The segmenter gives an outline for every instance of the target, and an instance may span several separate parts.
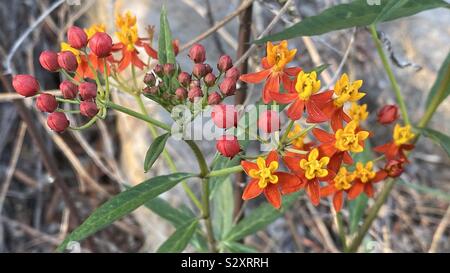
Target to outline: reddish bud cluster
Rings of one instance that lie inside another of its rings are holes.
[[[78,49],[84,48],[87,45],[88,39],[87,35],[84,30],[78,27],[74,26],[73,26],[68,29],[67,35],[68,41],[71,47]]]
[[[239,143],[236,137],[236,136],[227,135],[223,135],[218,139],[216,143],[216,147],[219,153],[224,156],[227,157],[232,158],[238,154],[241,150]]]
[[[36,95],[39,91],[40,87],[38,82],[33,76],[29,75],[19,74],[21,75],[16,75],[13,79],[12,84],[17,93],[25,97],[30,97]]]
[[[40,54],[39,61],[42,67],[47,70],[51,72],[55,72],[59,70],[60,69],[60,65],[58,63],[58,54],[55,52],[47,50],[45,50]]]
[[[112,48],[112,38],[107,34],[103,32],[96,32],[98,33],[94,34],[89,41],[89,46],[93,53],[98,57],[102,58],[107,57],[111,54]]]
[[[385,125],[390,124],[397,120],[398,116],[398,107],[395,105],[386,105],[380,109],[377,114],[377,121],[381,124]]]

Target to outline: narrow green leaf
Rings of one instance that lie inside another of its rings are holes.
[[[315,71],[316,72],[318,76],[330,66],[330,64],[324,64],[320,65],[314,68],[310,71],[309,72]]]
[[[438,106],[446,97],[450,95],[450,52],[449,52],[438,73],[438,76],[432,87],[427,99],[426,106],[427,108],[431,106],[431,104]]]
[[[240,243],[234,242],[223,242],[223,244],[228,251],[232,253],[257,253],[258,251],[254,248],[250,247]]]
[[[191,221],[195,216],[193,212],[189,208],[185,207],[179,209],[172,206],[166,201],[161,198],[157,197],[145,203],[144,206],[151,210],[158,215],[164,219],[168,221],[176,228],[178,228],[186,223]],[[192,239],[191,243],[197,250],[202,252],[207,251],[208,247],[206,240],[203,236],[200,229],[197,230]]]
[[[428,128],[427,128],[422,129],[422,130],[425,136],[431,139],[441,146],[445,151],[450,158],[450,137],[438,131]]]
[[[313,36],[337,30],[355,27],[367,26],[372,24],[379,20],[384,22],[394,20],[403,17],[410,16],[425,10],[441,7],[450,8],[449,4],[442,0],[413,0],[403,1],[393,0],[381,1],[381,5],[369,5],[367,0],[355,0],[350,3],[337,5],[325,10],[318,15],[306,18],[294,25],[278,33],[267,36],[254,42],[259,44],[269,41],[277,41],[302,36]],[[396,2],[406,2],[398,4]]]
[[[232,184],[230,179],[226,179],[218,184],[215,191],[211,193],[213,211],[212,209],[213,225],[216,237],[220,240],[224,237],[227,232],[231,229],[233,222],[233,214],[234,206],[233,189]]]
[[[300,196],[301,192],[296,193],[283,197],[283,203],[282,208],[278,210],[268,203],[264,203],[257,208],[231,229],[225,237],[224,241],[230,242],[239,240],[260,230],[264,228],[271,223],[284,214],[284,213],[294,202]]]
[[[183,180],[195,176],[194,174],[184,173],[175,173],[168,175],[154,177],[120,193],[99,207],[77,228],[68,236],[58,248],[57,251],[63,251],[70,241],[80,241],[100,230],[104,228],[115,221],[128,214],[146,202],[169,190]]]
[[[185,249],[195,232],[197,228],[198,223],[198,219],[193,219],[193,220],[177,228],[175,232],[158,248],[157,253],[177,253],[181,252]]]
[[[167,15],[166,7],[163,5],[160,16],[160,30],[158,44],[158,58],[160,63],[163,64],[170,63],[175,64],[175,56],[172,43],[172,37]]]
[[[170,136],[170,133],[166,133],[157,137],[150,146],[146,154],[144,164],[144,171],[147,172],[150,170],[153,165],[163,151],[165,147],[166,143]]]
[[[417,192],[425,194],[430,196],[436,198],[440,199],[444,201],[450,201],[450,194],[441,190],[422,185],[409,182],[399,179],[399,184],[403,186],[411,188],[417,191]]]

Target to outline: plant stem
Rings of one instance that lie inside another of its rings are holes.
[[[202,202],[203,206],[202,215],[202,219],[204,219],[205,223],[207,236],[211,252],[218,252],[217,248],[216,247],[216,242],[214,236],[214,235],[210,213],[209,182],[208,178],[203,178],[202,181]]]
[[[378,36],[375,24],[370,26],[370,31],[380,57],[386,72],[388,76],[390,81],[402,114],[402,117],[405,123],[408,125],[410,124],[409,118],[406,106],[398,84],[396,80],[393,72],[389,64],[388,59],[384,52],[382,44]]]
[[[294,120],[291,120],[286,129],[280,141],[279,148],[281,148],[281,146],[285,141],[295,122]]]
[[[188,196],[197,208],[201,211],[202,209],[202,205],[195,195],[189,187],[186,181],[182,181],[181,185]],[[168,166],[171,172],[177,172],[177,169],[175,164],[172,158],[166,149],[164,149],[162,153],[162,155]],[[148,116],[148,113],[146,109],[140,94],[135,96],[135,98],[137,102],[142,113]],[[156,129],[153,124],[149,123],[147,123],[149,130],[151,134],[154,139],[158,136],[158,133]]]
[[[343,251],[345,252],[347,251],[346,236],[344,228],[344,226],[342,214],[341,212],[336,212],[336,220],[339,234],[342,245]]]
[[[90,127],[94,124],[95,124],[99,117],[97,116],[96,116],[91,119],[85,124],[81,126],[77,127],[69,127],[70,129],[75,130],[81,130],[86,129]]]
[[[356,252],[361,244],[367,232],[370,228],[373,222],[377,218],[378,213],[382,206],[386,201],[396,181],[392,179],[387,181],[375,202],[375,204],[371,207],[365,220],[362,226],[359,230],[356,236],[352,241],[347,250],[347,252]]]
[[[59,102],[61,102],[73,104],[80,104],[80,102],[73,100],[65,99],[57,97],[56,96],[56,100]]]
[[[240,165],[232,167],[223,169],[212,171],[206,176],[209,177],[213,177],[229,175],[229,174],[236,173],[242,171],[242,167]]]
[[[114,103],[110,101],[106,101],[108,102],[103,102],[105,106],[126,114],[127,114],[136,118],[152,124],[166,131],[171,131],[171,127],[168,125],[164,123],[145,115],[120,105]]]

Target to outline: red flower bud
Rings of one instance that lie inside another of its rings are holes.
[[[228,71],[233,65],[231,57],[228,55],[222,55],[219,59],[218,63],[217,64],[217,68],[220,70],[218,71],[224,72]]]
[[[273,131],[279,130],[280,126],[280,120],[278,112],[274,110],[268,110],[261,113],[259,118],[258,121],[258,126],[263,132],[268,133],[275,132]]]
[[[205,75],[209,73],[212,73],[213,71],[212,67],[208,64],[204,64],[205,70]]]
[[[204,47],[200,44],[194,44],[191,48],[188,55],[190,59],[196,63],[203,63],[206,59],[206,51]]]
[[[174,64],[168,63],[166,64],[164,64],[163,68],[164,74],[170,77],[174,74],[175,70],[175,68]]]
[[[79,91],[80,95],[83,100],[87,100],[95,98],[97,95],[97,85],[94,83],[88,82],[84,82],[79,84]]]
[[[87,44],[88,39],[87,35],[84,30],[78,27],[74,26],[73,26],[69,28],[67,33],[68,41],[68,42],[72,48],[80,49],[86,46]]]
[[[149,95],[154,95],[158,94],[159,88],[158,86],[154,86],[148,87],[148,86],[143,89],[143,93]]]
[[[208,96],[208,104],[211,105],[215,105],[219,104],[222,100],[222,98],[220,94],[216,92],[212,93]]]
[[[199,79],[205,76],[206,74],[205,65],[200,63],[196,63],[193,68],[192,75],[193,75]]]
[[[96,103],[95,103],[91,101],[82,101],[80,104],[80,111],[81,115],[91,118],[95,116],[98,112],[99,110],[97,107]]]
[[[179,40],[177,39],[175,40],[173,40],[172,43],[173,48],[175,56],[177,56],[179,52]]]
[[[231,78],[235,80],[236,81],[238,80],[240,76],[240,72],[239,71],[236,67],[233,67],[228,70],[227,69],[226,75],[225,73],[226,78]]]
[[[236,109],[234,105],[218,104],[220,105],[217,105],[213,106],[211,116],[214,123],[217,127],[222,128],[229,128],[234,126],[235,128],[237,125],[237,113]]]
[[[182,87],[180,87],[176,89],[175,94],[175,95],[178,100],[182,100],[182,101],[186,99],[187,93],[186,89]]]
[[[189,73],[185,72],[181,72],[178,76],[178,81],[182,86],[186,87],[190,84],[191,80],[191,75]]]
[[[68,80],[63,80],[59,86],[60,89],[64,98],[67,99],[73,99],[77,96],[78,90],[78,86]]]
[[[47,50],[45,50],[40,54],[39,61],[42,67],[47,70],[51,72],[55,72],[59,70],[60,68],[59,64],[58,63],[58,54],[55,52]]]
[[[37,94],[40,88],[38,82],[33,76],[25,74],[15,75],[12,81],[12,84],[16,92],[21,95],[25,97],[29,97],[33,96]]]
[[[58,107],[58,103],[55,97],[55,96],[49,94],[43,93],[37,97],[36,103],[36,107],[42,112],[46,112],[50,113],[54,112],[57,108]]]
[[[224,156],[232,158],[240,152],[240,146],[238,141],[236,137],[235,136],[227,135],[223,135],[218,139],[216,143],[216,147],[219,153]]]
[[[204,80],[205,84],[209,87],[211,87],[215,85],[216,79],[215,75],[212,73],[208,73],[204,78]]]
[[[164,74],[163,66],[159,64],[156,64],[154,68],[153,69],[153,70],[157,76],[162,77]]]
[[[194,87],[190,89],[188,93],[188,99],[192,102],[193,102],[198,98],[202,97],[203,96],[203,92],[202,92],[201,88],[197,87]]]
[[[404,160],[400,160],[402,159],[398,160],[389,160],[386,164],[384,168],[384,169],[389,177],[398,177],[403,173],[404,169]]]
[[[94,34],[89,41],[89,46],[93,53],[97,56],[101,58],[109,56],[111,52],[112,48],[112,41],[111,37],[107,34],[103,32],[96,32],[98,33]]]
[[[225,78],[219,86],[220,89],[222,93],[226,96],[231,96],[235,94],[236,90],[236,80],[235,80],[232,78]]]
[[[395,105],[386,105],[382,107],[377,114],[377,118],[378,122],[384,125],[390,124],[391,123],[395,121],[398,117],[398,107]]]
[[[143,80],[146,85],[150,86],[154,86],[156,82],[156,79],[154,75],[152,74],[154,73],[148,73],[144,76],[144,80]]]
[[[63,132],[69,125],[69,121],[64,113],[60,112],[54,112],[50,114],[47,119],[47,124],[50,128],[52,130],[56,132]]]
[[[77,70],[78,64],[76,56],[70,51],[62,51],[58,56],[58,62],[59,66],[65,70],[70,72],[74,72]]]

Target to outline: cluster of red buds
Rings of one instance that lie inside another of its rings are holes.
[[[224,98],[235,94],[237,81],[239,77],[239,71],[233,65],[231,57],[227,55],[221,56],[217,63],[218,74],[214,73],[212,66],[206,63],[206,50],[201,44],[195,44],[190,50],[188,56],[194,62],[191,73],[184,71],[177,67],[173,64],[169,63],[162,65],[157,63],[152,72],[146,74],[144,78],[144,82],[146,86],[143,90],[144,94],[169,109],[174,106],[185,103],[187,100],[193,103],[201,100],[203,106],[220,104]]]
[[[39,83],[32,75],[16,75],[13,79],[12,85],[18,94],[27,97],[37,96],[36,101],[36,106],[38,110],[48,113],[47,124],[53,131],[60,132],[64,131],[69,125],[69,121],[66,115],[62,109],[58,109],[58,99],[53,95],[46,93],[40,92]],[[69,76],[71,80],[65,80],[60,83],[59,87],[62,94],[63,100],[71,100],[79,105],[79,110],[80,114],[89,118],[96,116],[99,111],[96,101],[97,93],[97,84],[80,79],[76,80]],[[112,40],[110,36],[103,32],[98,32],[89,39],[84,30],[75,26],[69,28],[67,35],[69,45],[73,48],[85,52],[89,49],[91,53],[97,58],[105,58],[111,56],[112,46]],[[48,50],[44,50],[39,57],[39,61],[42,67],[50,72],[64,72],[67,76],[76,71],[79,67],[80,63],[77,56],[71,51],[56,52]]]

